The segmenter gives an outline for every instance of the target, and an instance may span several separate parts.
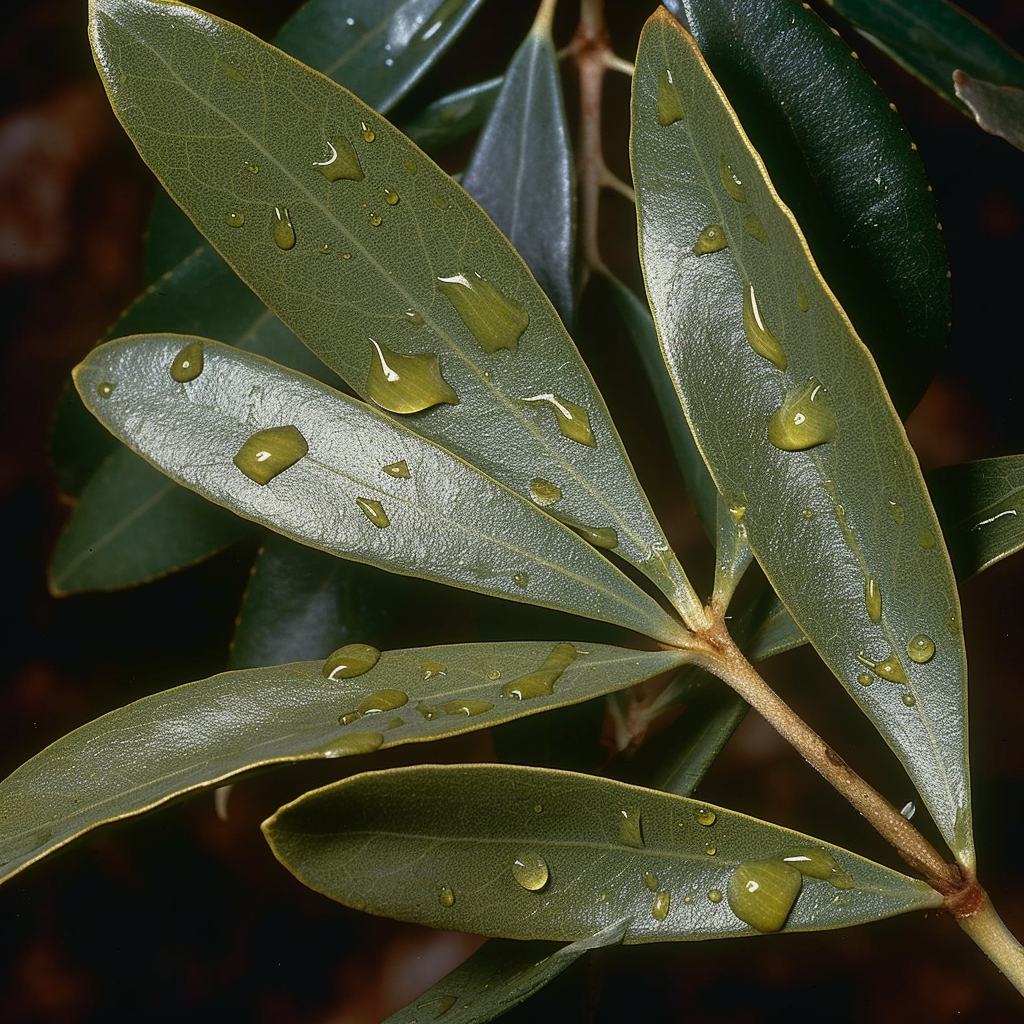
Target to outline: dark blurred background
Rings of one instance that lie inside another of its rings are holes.
[[[109,110],[87,48],[85,0],[6,0],[0,34],[0,304],[3,345],[0,483],[6,588],[0,721],[0,774],[5,774],[62,733],[137,696],[221,669],[252,550],[229,551],[206,564],[138,592],[54,600],[47,595],[44,567],[65,512],[47,464],[47,433],[52,410],[73,366],[141,288],[141,239],[154,184]],[[216,818],[211,797],[201,796],[144,819],[104,830],[20,876],[0,890],[0,1024],[119,1021],[377,1022],[469,954],[477,940],[360,916],[307,891],[276,865],[258,833],[258,821],[304,789],[339,776],[333,762],[270,773],[235,787],[226,823]],[[825,934],[614,950],[579,965],[510,1019],[633,1020],[645,1017],[684,1021],[1007,1021],[1024,1019],[1024,1005],[944,913]],[[1020,370],[1024,155],[979,130],[849,34],[849,40],[906,119],[934,186],[953,269],[954,325],[947,365],[908,426],[925,468],[1024,449]],[[1013,931],[1024,936],[1024,858],[1020,852],[1024,744],[1024,681],[1019,659],[1022,563],[1019,556],[992,568],[963,588],[964,616],[971,659],[972,755],[981,877]],[[821,835],[892,864],[892,855],[769,728],[750,715],[699,791],[708,799]],[[768,665],[771,679],[857,767],[899,803],[905,783],[811,655],[802,650]],[[480,13],[462,57],[430,76],[430,93],[490,75],[496,59],[509,56],[531,20],[533,6],[492,2]],[[215,0],[210,9],[266,37],[296,7],[295,0]],[[1024,48],[1024,6],[1015,0],[975,0],[964,6],[1018,48]],[[618,52],[631,56],[647,3],[609,3]],[[438,761],[486,757],[483,741],[472,738],[415,753]],[[613,388],[616,362],[593,336],[582,347]],[[614,408],[627,438],[645,436],[642,409]],[[621,76],[608,84],[610,108],[624,113],[628,88]],[[692,522],[673,526],[683,548],[699,544]],[[624,135],[611,134],[618,172],[626,174]],[[563,43],[572,29],[575,0],[562,0]],[[656,502],[683,498],[655,489]]]

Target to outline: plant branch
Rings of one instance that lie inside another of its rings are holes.
[[[980,905],[973,913],[955,915],[961,927],[1022,995],[1024,995],[1024,949],[1018,941],[1009,931],[984,892],[980,891],[982,898]]]

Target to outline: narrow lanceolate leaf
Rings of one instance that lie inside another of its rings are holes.
[[[518,251],[567,324],[573,323],[574,293],[572,275],[574,251],[574,181],[571,147],[561,87],[560,69],[548,25],[535,25],[513,58],[505,74],[500,95],[463,176],[462,186],[475,198]]]
[[[963,109],[954,92],[952,76],[954,70],[963,69],[971,75],[996,84],[1024,86],[1024,59],[958,6],[943,0],[826,0],[829,6],[854,25],[873,43],[953,105]]]
[[[799,0],[752,3],[747,0],[673,0],[668,5],[690,31],[770,173],[774,186],[800,223],[819,268],[877,362],[897,409],[906,416],[925,392],[945,354],[950,316],[948,269],[935,206],[919,157],[899,116],[843,41]]]
[[[667,13],[654,16],[642,35],[634,87],[633,155],[645,275],[665,356],[697,442],[723,496],[741,514],[753,552],[797,623],[903,761],[948,843],[964,864],[972,863],[965,704],[966,671],[957,593],[945,546],[919,468],[874,363],[817,271],[791,214],[781,201],[692,41]],[[725,246],[697,244],[721,238]]]
[[[1018,86],[1002,86],[972,77],[959,70],[954,72],[953,79],[956,95],[967,105],[978,124],[985,131],[1002,137],[1016,148],[1024,150],[1024,90]]]
[[[91,31],[96,59],[116,112],[146,161],[219,252],[296,334],[357,391],[523,495],[534,495],[564,522],[600,532],[621,556],[635,563],[698,622],[703,615],[650,510],[594,383],[550,304],[515,251],[471,199],[416,147],[352,94],[242,30],[184,5],[148,0],[92,0]],[[446,388],[422,389],[423,364],[435,365]]]
[[[928,475],[928,485],[943,525],[943,529],[958,578],[968,579],[1002,559],[1024,548],[1024,456],[1018,455],[976,461],[935,470]]]
[[[461,765],[403,768],[363,774],[313,792],[284,807],[262,826],[276,856],[308,886],[360,910],[437,927],[511,938],[579,940],[628,917],[625,943],[750,935],[757,931],[804,931],[843,927],[941,903],[940,897],[924,883],[798,833],[699,802],[586,775],[504,765]]]
[[[170,477],[244,517],[315,548],[389,570],[616,623],[671,643],[686,643],[687,630],[577,534],[449,452],[374,409],[277,364],[219,343],[180,336],[151,335],[108,342],[94,350],[75,371],[76,386],[88,408],[114,433]]]
[[[447,1024],[481,1024],[494,1019],[513,1008],[556,977],[588,951],[620,943],[630,922],[623,921],[612,924],[593,935],[561,947],[542,941],[525,942],[513,940],[491,939],[465,962],[411,1003],[388,1018],[383,1024],[412,1024],[445,1016]]]
[[[475,132],[485,123],[496,101],[502,85],[502,78],[496,77],[448,94],[432,102],[411,118],[402,122],[403,131],[419,146],[428,152],[434,152]]]
[[[0,878],[6,877],[99,825],[141,813],[192,790],[223,783],[241,772],[277,763],[360,754],[403,743],[423,741],[484,728],[512,718],[600,695],[678,666],[684,657],[678,652],[641,652],[591,644],[572,645],[529,642],[422,648],[381,653],[363,644],[343,648],[325,662],[306,662],[226,673],[153,695],[101,717],[55,742],[0,783]]]

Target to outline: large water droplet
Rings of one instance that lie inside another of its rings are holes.
[[[752,286],[748,284],[744,289],[743,318],[744,329],[748,342],[753,350],[783,370],[787,367],[787,358],[781,344],[768,328],[762,314]]]
[[[924,634],[918,634],[911,639],[907,645],[908,656],[916,663],[923,664],[931,660],[935,654],[935,647],[934,643],[930,637]]]
[[[881,661],[873,662],[865,656],[864,652],[859,652],[856,659],[881,678],[902,685],[908,685],[907,676],[898,658],[893,656]]]
[[[656,893],[651,909],[652,917],[659,922],[664,921],[668,914],[670,907],[671,896],[669,891],[665,890],[661,890]]]
[[[383,408],[396,413],[411,413],[421,411],[441,403],[457,404],[459,400],[455,392],[441,376],[437,354],[431,353],[408,355],[393,352],[370,338],[375,354],[371,359],[367,382],[367,392],[371,400]]]
[[[380,657],[380,651],[373,646],[357,643],[343,646],[331,654],[325,661],[322,668],[322,674],[329,679],[336,680],[352,678],[363,674],[375,666]]]
[[[719,160],[719,169],[721,182],[731,197],[738,202],[746,202],[745,190],[741,179],[723,154]]]
[[[702,230],[692,248],[693,254],[699,256],[720,251],[729,245],[723,229],[718,225],[709,225]]]
[[[245,225],[245,215],[240,211],[236,211],[232,210],[225,214],[224,220],[227,225],[237,229]]]
[[[371,732],[351,733],[335,741],[328,747],[323,750],[323,756],[329,758],[371,753],[378,749],[384,742],[384,738],[381,733]]]
[[[383,466],[382,471],[391,476],[400,479],[409,479],[411,475],[408,465],[404,459],[398,462]]]
[[[336,136],[326,142],[329,150],[326,160],[313,163],[313,166],[330,182],[341,180],[361,181],[365,177],[355,150],[350,140],[343,136]]]
[[[553,693],[554,685],[565,670],[578,656],[579,652],[570,644],[562,643],[556,646],[538,670],[506,683],[501,690],[503,696],[524,700]]]
[[[838,864],[833,856],[823,849],[810,847],[793,850],[783,855],[782,861],[792,866],[804,876],[827,881],[835,888],[846,890],[854,887],[854,882],[844,869]]]
[[[169,372],[172,379],[177,382],[184,383],[191,381],[199,377],[203,370],[204,356],[202,343],[197,341],[188,344],[178,351],[173,361]]]
[[[643,836],[642,814],[639,808],[633,807],[620,809],[618,820],[618,834],[620,842],[633,848],[642,849],[646,846]]]
[[[768,427],[768,439],[775,447],[787,451],[803,451],[828,442],[834,435],[837,426],[834,406],[830,395],[821,383],[812,378],[804,388],[787,395],[782,405],[771,417]]]
[[[520,303],[507,297],[492,284],[477,274],[458,274],[445,278],[437,278],[440,288],[470,332],[485,351],[492,354],[501,349],[516,351],[519,339],[525,331],[530,321],[529,313]]]
[[[659,123],[663,126],[668,126],[686,118],[686,114],[680,93],[673,79],[672,71],[666,69],[659,78],[657,92],[658,116]]]
[[[407,704],[409,699],[406,693],[396,689],[384,689],[375,692],[365,698],[358,706],[357,710],[366,715],[390,711],[394,710]]]
[[[865,584],[865,601],[866,607],[870,620],[875,623],[879,622],[881,618],[882,606],[882,596],[876,579],[872,576],[867,578]]]
[[[296,234],[287,208],[275,207],[273,215],[272,233],[275,244],[281,249],[286,251],[292,249],[296,243]]]
[[[536,478],[530,481],[529,489],[532,500],[539,506],[547,506],[555,503],[561,499],[562,493],[558,486],[543,479]]]
[[[453,906],[455,902],[455,896],[451,887],[447,885],[442,885],[438,894],[438,901],[440,905],[445,908],[449,908]]]
[[[594,528],[572,523],[572,529],[593,546],[605,549],[613,549],[618,547],[618,538],[616,530],[610,527],[602,528]]]
[[[532,396],[522,400],[530,402],[544,402],[550,404],[555,413],[559,429],[564,436],[586,446],[593,447],[597,444],[592,431],[587,411],[581,407],[551,393]]]
[[[760,932],[775,932],[782,928],[801,889],[802,879],[800,871],[779,859],[745,862],[736,868],[730,878],[727,891],[729,905],[736,916]]]
[[[544,858],[532,850],[518,854],[512,864],[512,873],[515,880],[524,888],[530,891],[535,892],[542,890],[547,884],[549,879],[549,868]]]
[[[232,460],[237,468],[256,483],[266,485],[278,475],[292,466],[308,453],[308,444],[297,427],[287,425],[260,430],[247,439]]]
[[[464,715],[470,717],[478,715],[490,710],[494,707],[493,703],[483,701],[458,699],[449,701],[441,705],[441,710],[448,715]]]
[[[380,502],[376,500],[360,497],[355,498],[357,505],[369,521],[379,528],[383,529],[390,525],[390,520]]]

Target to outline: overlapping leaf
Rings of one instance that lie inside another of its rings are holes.
[[[418,145],[428,152],[434,152],[475,132],[485,123],[496,101],[502,85],[502,78],[496,77],[450,93],[428,104],[422,111],[402,122],[403,131]]]
[[[645,275],[665,355],[693,432],[720,491],[741,517],[756,556],[793,617],[905,764],[948,843],[965,865],[973,863],[966,745],[965,660],[956,589],[944,543],[917,464],[873,362],[813,265],[795,222],[772,188],[763,168],[688,35],[664,12],[651,20],[642,37],[634,85],[633,155]]]
[[[940,904],[941,898],[925,884],[799,833],[695,801],[586,775],[503,765],[417,766],[362,774],[300,797],[263,824],[274,854],[309,887],[361,910],[438,927],[513,938],[579,940],[628,917],[626,943],[750,935],[756,907],[794,902],[781,921],[759,920],[766,930],[817,930],[840,927]],[[762,865],[801,855],[817,861],[817,876],[795,879],[784,869],[777,872],[796,888],[784,891],[774,869],[750,890],[733,878]]]
[[[548,643],[525,642],[411,649],[386,652],[362,675],[332,679],[323,674],[332,662],[306,662],[226,673],[150,696],[95,720],[55,742],[0,783],[0,878],[6,878],[94,827],[143,812],[192,790],[219,784],[251,768],[284,762],[359,754],[408,742],[418,742],[484,728],[519,716],[600,695],[678,666],[685,657],[678,652],[640,652],[593,644],[563,645],[576,653],[558,676],[549,676],[549,692],[519,700],[507,692],[534,676],[558,648]]]

